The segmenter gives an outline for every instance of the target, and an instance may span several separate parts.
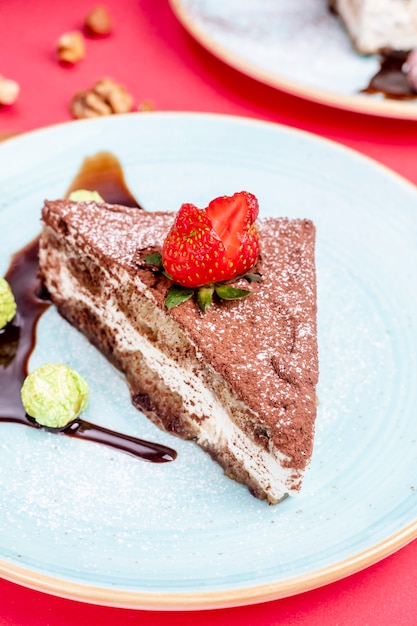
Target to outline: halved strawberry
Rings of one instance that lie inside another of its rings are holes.
[[[256,262],[259,252],[259,242],[257,230],[255,223],[259,212],[258,201],[254,195],[245,191],[236,193],[230,197],[224,196],[217,198],[209,203],[206,211],[214,229],[221,239],[225,248],[225,255],[228,260],[232,278],[246,273]]]
[[[258,203],[256,197],[247,192],[239,192],[230,197],[224,196],[212,200],[206,209],[200,209],[191,204],[183,204],[170,231],[167,236],[162,249],[162,262],[165,270],[175,282],[185,287],[192,288],[233,279],[244,274],[254,266],[259,254],[259,242],[257,229],[255,223],[258,213]]]

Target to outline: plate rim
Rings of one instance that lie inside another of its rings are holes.
[[[417,537],[417,518],[381,541],[354,555],[331,564],[323,568],[314,569],[307,573],[277,581],[227,590],[175,592],[142,592],[80,583],[64,578],[41,573],[28,567],[23,567],[0,558],[0,575],[11,582],[17,583],[35,590],[65,598],[98,605],[146,610],[200,610],[241,606],[276,600],[312,590],[349,576],[374,564],[402,548]],[[417,189],[409,180],[372,158],[331,139],[324,138],[312,132],[260,119],[225,114],[178,111],[135,113],[134,117],[138,119],[148,116],[165,118],[187,117],[217,120],[273,128],[295,135],[303,136],[319,143],[327,144],[335,149],[365,162],[381,171],[389,173],[390,177],[409,188],[415,194]],[[48,132],[58,132],[61,128],[76,125],[86,125],[118,124],[118,119],[125,118],[132,119],[132,113],[112,118],[103,118],[65,122],[32,130],[11,138],[0,144],[0,153],[6,151],[11,144],[26,143],[27,139]]]
[[[184,5],[183,0],[168,0],[174,14],[184,28],[201,46],[218,59],[246,76],[271,87],[316,103],[351,112],[396,119],[411,120],[417,119],[417,105],[404,101],[398,101],[391,99],[378,100],[371,98],[363,98],[358,95],[341,95],[331,91],[319,88],[306,86],[299,82],[283,77],[263,68],[259,65],[243,58],[216,41],[202,28],[195,21]]]
[[[183,611],[220,609],[251,605],[278,600],[314,590],[359,572],[400,550],[417,537],[417,519],[381,542],[353,556],[323,568],[273,583],[267,583],[230,590],[222,590],[203,592],[142,592],[87,585],[43,574],[0,560],[0,574],[4,579],[41,592],[72,600],[103,606],[140,610]]]
[[[347,153],[352,157],[364,161],[370,166],[384,172],[415,193],[417,189],[417,185],[405,176],[385,164],[353,147],[344,144],[335,139],[331,139],[311,130],[297,127],[286,123],[240,114],[186,110],[168,110],[136,112],[136,111],[109,116],[62,121],[17,133],[12,134],[4,139],[0,140],[0,153],[12,145],[17,144],[30,138],[46,132],[50,132],[75,125],[80,126],[99,125],[105,123],[113,124],[122,119],[145,118],[149,117],[154,118],[185,117],[228,121],[230,123],[238,123],[263,126],[273,128],[306,138],[310,140],[329,145],[334,150]]]

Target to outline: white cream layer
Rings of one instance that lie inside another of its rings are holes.
[[[112,299],[103,301],[102,306],[98,306],[65,266],[65,258],[60,258],[56,266],[60,267],[60,275],[57,281],[60,287],[60,295],[65,300],[77,300],[81,302],[99,318],[110,330],[115,339],[115,352],[140,352],[145,360],[147,367],[155,373],[171,391],[181,396],[184,406],[190,413],[205,418],[198,424],[199,432],[197,441],[204,447],[205,444],[216,449],[227,448],[245,468],[267,495],[271,502],[279,501],[287,494],[294,494],[301,478],[299,471],[283,466],[289,459],[277,451],[272,453],[257,445],[232,421],[227,410],[204,384],[200,378],[187,368],[183,367],[165,354],[146,338],[137,331]],[[149,298],[144,284],[137,281],[136,287]],[[197,422],[191,420],[195,428]],[[109,277],[109,282],[115,281]]]

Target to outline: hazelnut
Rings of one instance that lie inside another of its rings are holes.
[[[20,89],[19,84],[15,81],[4,77],[0,75],[0,105],[10,105],[14,103],[17,99],[19,94]]]
[[[112,21],[110,16],[107,10],[104,6],[97,6],[89,13],[85,20],[84,25],[85,30],[88,35],[93,36],[105,36],[111,33],[112,27]]]
[[[78,92],[74,97],[71,103],[71,112],[75,118],[83,118],[131,112],[134,99],[131,94],[121,85],[109,78],[104,78],[94,84],[90,90]]]
[[[57,53],[59,61],[68,64],[75,64],[84,58],[85,54],[85,48],[83,34],[79,31],[71,31],[61,35],[57,43]]]

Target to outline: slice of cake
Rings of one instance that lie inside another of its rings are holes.
[[[60,313],[83,333],[117,367],[125,373],[134,405],[162,428],[183,438],[194,440],[222,465],[227,475],[247,485],[254,495],[274,503],[298,491],[312,454],[316,405],[315,389],[318,376],[316,329],[316,288],[314,255],[315,229],[309,220],[266,218],[258,221],[260,255],[256,269],[263,279],[250,284],[252,294],[244,299],[216,302],[204,314],[192,298],[169,310],[164,300],[172,282],[162,273],[143,263],[144,255],[159,250],[174,221],[174,214],[146,211],[105,203],[60,201],[45,202],[42,214],[43,226],[40,242],[40,269],[43,280]]]
[[[330,6],[340,17],[356,49],[363,54],[372,54],[390,51],[409,51],[417,46],[417,0],[328,0]]]

